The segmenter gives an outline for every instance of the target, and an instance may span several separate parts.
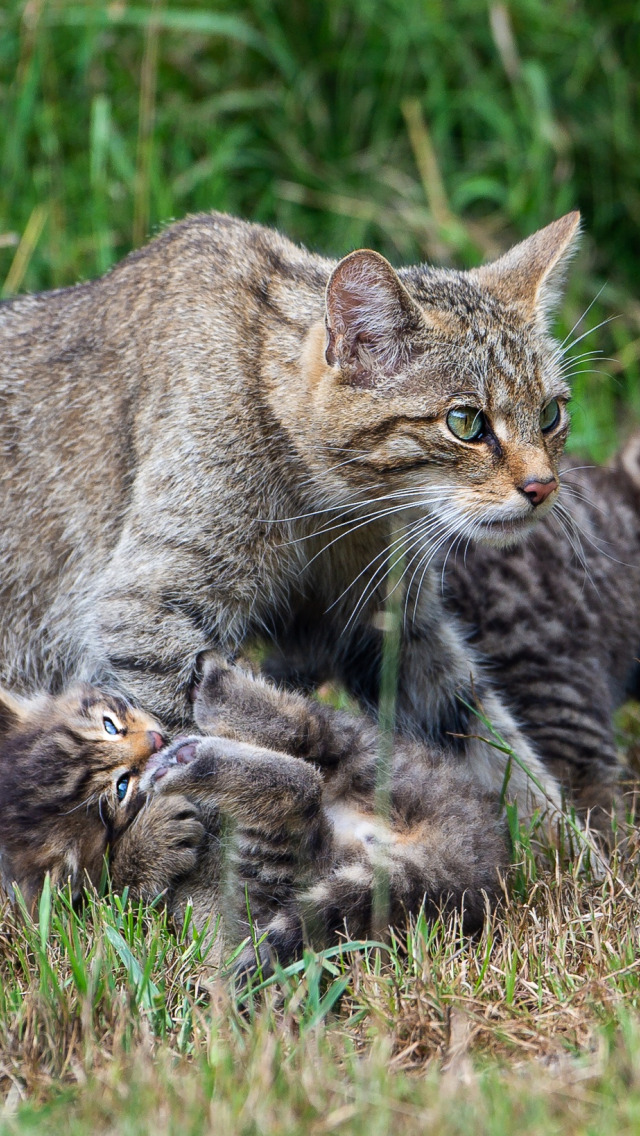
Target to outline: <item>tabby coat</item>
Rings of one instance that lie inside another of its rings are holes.
[[[585,465],[574,457],[562,475],[566,512],[550,514],[523,544],[499,552],[485,546],[470,547],[465,557],[450,558],[446,568],[446,590],[452,609],[462,615],[472,631],[472,642],[485,658],[486,669],[515,712],[522,727],[559,781],[569,789],[569,799],[583,814],[590,809],[592,825],[607,833],[612,810],[624,817],[620,786],[621,767],[616,750],[612,718],[613,710],[630,694],[638,695],[640,644],[640,435],[635,434],[607,468]]]
[[[546,786],[541,796],[515,765],[510,786],[523,811],[559,803],[558,791],[497,697],[474,671],[474,660],[452,618],[445,615],[428,559],[441,540],[472,537],[503,542],[521,537],[555,501],[557,466],[568,428],[560,354],[546,330],[546,315],[577,230],[578,214],[570,214],[531,237],[491,265],[467,273],[422,267],[394,271],[380,255],[362,249],[333,264],[296,247],[274,232],[217,214],[191,217],[171,227],[100,280],[59,291],[14,300],[0,306],[0,665],[6,682],[60,689],[75,675],[137,699],[171,728],[190,722],[189,690],[198,653],[209,648],[232,652],[251,635],[268,633],[287,651],[301,643],[369,705],[376,702],[381,640],[376,614],[383,600],[388,548],[416,559],[407,594],[409,616],[402,650],[398,711],[403,727],[465,752],[469,774],[491,790],[503,783],[504,755],[474,739],[478,724],[465,705],[478,696],[501,732]],[[452,415],[476,432],[470,441],[453,432]],[[558,415],[542,429],[557,404]]]
[[[56,698],[44,695],[24,700],[0,689],[0,880],[8,891],[16,881],[26,902],[32,905],[48,871],[54,884],[70,883],[75,897],[89,880],[98,885],[104,868],[104,855],[134,818],[145,799],[138,791],[139,780],[150,758],[166,744],[158,722],[121,700],[86,686],[75,686]],[[183,825],[193,822],[193,808],[182,819]],[[172,859],[174,873],[180,866],[179,851]]]

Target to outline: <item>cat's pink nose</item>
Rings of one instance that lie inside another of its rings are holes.
[[[533,480],[528,481],[521,487],[523,492],[534,506],[538,506],[547,499],[550,494],[558,487],[558,481],[553,477],[545,482]]]
[[[152,747],[152,752],[157,752],[163,748],[166,743],[161,734],[157,731],[149,730],[148,735],[149,741]]]

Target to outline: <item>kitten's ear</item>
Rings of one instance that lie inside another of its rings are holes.
[[[568,261],[576,249],[580,230],[580,213],[575,211],[548,225],[514,247],[493,263],[475,270],[473,274],[480,283],[507,304],[514,304],[523,309],[527,317],[540,319],[544,323],[545,317],[558,301]]]
[[[420,349],[418,338],[426,323],[419,308],[409,295],[391,266],[383,256],[370,250],[358,250],[342,259],[331,274],[326,291],[326,320],[327,338],[326,359],[329,365],[337,365],[351,384],[362,387],[373,387],[378,380],[394,376],[405,367],[415,352]]]
[[[6,690],[0,687],[0,739],[16,729],[23,723],[27,715],[25,704],[13,696]]]

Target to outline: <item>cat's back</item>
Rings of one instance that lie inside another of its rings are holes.
[[[194,215],[166,228],[151,243],[132,253],[101,278],[75,286],[9,300],[0,303],[0,399],[9,416],[15,405],[27,416],[11,422],[11,433],[61,437],[48,413],[58,413],[66,423],[88,424],[110,407],[111,413],[103,423],[103,442],[112,423],[132,416],[126,400],[144,395],[146,386],[154,386],[157,394],[166,394],[171,384],[172,366],[178,364],[180,375],[195,371],[220,348],[232,359],[241,344],[247,351],[274,322],[307,322],[321,308],[323,289],[331,264],[305,251],[274,231],[221,214]],[[3,457],[8,461],[11,449],[6,445]],[[82,443],[91,443],[85,433]]]
[[[14,669],[5,666],[5,680],[16,680],[29,669],[25,653],[27,632],[34,643],[64,623],[57,609],[73,593],[75,612],[91,605],[91,588],[100,568],[115,549],[132,510],[141,517],[164,495],[169,513],[178,500],[181,514],[200,517],[208,480],[229,480],[241,454],[266,447],[256,428],[258,393],[267,340],[291,358],[310,322],[320,313],[328,265],[273,231],[218,214],[204,214],[174,224],[99,279],[73,287],[7,301],[0,308],[0,608],[4,613],[0,656],[19,660]],[[245,486],[250,471],[239,472]]]

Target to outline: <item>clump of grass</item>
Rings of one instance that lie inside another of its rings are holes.
[[[292,1132],[422,1132],[428,1120],[444,1132],[462,1132],[472,1119],[477,1131],[535,1131],[540,1120],[578,1133],[596,1115],[623,1132],[640,1106],[640,1033],[635,1015],[640,1004],[637,923],[639,846],[637,835],[622,861],[615,858],[605,878],[594,879],[586,865],[566,864],[549,848],[547,865],[525,857],[519,867],[526,894],[506,888],[501,910],[487,917],[481,936],[465,939],[456,921],[428,923],[422,915],[392,934],[387,945],[365,944],[309,953],[257,993],[239,992],[208,969],[203,941],[191,928],[177,934],[160,908],[131,907],[113,895],[88,894],[82,910],[75,911],[66,892],[44,892],[37,917],[6,905],[0,926],[0,1086],[7,1100],[0,1132],[23,1133],[44,1125],[49,1133],[114,1130],[141,1131]]]

